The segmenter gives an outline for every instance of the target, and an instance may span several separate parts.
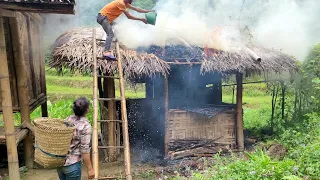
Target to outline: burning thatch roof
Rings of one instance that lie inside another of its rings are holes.
[[[58,38],[53,46],[52,54],[52,60],[49,65],[50,67],[57,68],[67,67],[85,72],[91,72],[93,63],[92,48],[93,41],[92,34],[92,28],[81,28],[79,29],[73,29],[68,31],[63,34]],[[149,76],[160,73],[163,74],[167,74],[169,69],[169,65],[164,61],[160,59],[156,56],[152,54],[143,53],[139,53],[134,50],[128,49],[121,45],[120,48],[120,54],[122,55],[123,63],[124,75],[130,78],[144,76]],[[105,73],[116,72],[117,68],[117,63],[104,60],[98,60],[98,65],[101,70]],[[103,52],[104,46],[104,42],[97,41],[98,53],[97,57],[101,57]],[[102,39],[104,35],[104,31],[98,27],[97,32],[97,38]]]
[[[223,73],[246,72],[272,71],[278,73],[286,71],[294,72],[298,70],[297,62],[291,57],[277,50],[272,49],[268,49],[258,46],[251,45],[235,48],[229,51],[224,51],[213,49],[204,48],[200,48],[195,46],[189,47],[177,45],[178,46],[165,46],[167,47],[152,46],[147,49],[140,49],[141,51],[145,51],[149,53],[153,53],[162,59],[171,64],[196,64],[201,65],[202,72],[219,72]]]
[[[219,72],[225,74],[240,72],[248,72],[252,73],[266,71],[279,73],[286,72],[297,72],[298,68],[296,61],[291,57],[277,50],[264,48],[259,46],[250,45],[239,48],[234,48],[229,51],[224,51],[204,48],[200,48],[195,46],[189,47],[179,45],[162,47],[156,46],[151,46],[147,48],[138,48],[137,51],[125,48],[122,44],[121,49],[121,54],[124,60],[124,64],[125,74],[129,77],[133,77],[151,75],[158,73],[167,74],[169,69],[169,65],[174,64],[190,64],[201,66],[202,73],[209,72]],[[53,58],[50,64],[51,67],[58,68],[65,66],[82,71],[91,71],[92,61],[92,28],[81,28],[68,31],[59,37],[54,45],[52,53]],[[107,72],[114,72],[117,68],[116,63],[99,60],[98,64],[102,71]],[[98,53],[101,57],[103,49],[104,42],[98,42]],[[102,39],[105,34],[102,29],[97,29],[97,38]]]

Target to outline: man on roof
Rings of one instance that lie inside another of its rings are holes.
[[[143,13],[154,12],[154,10],[146,10],[135,7],[131,5],[133,1],[134,0],[115,0],[103,7],[100,11],[97,17],[97,21],[103,28],[107,35],[106,41],[105,44],[105,50],[103,55],[105,59],[110,60],[116,60],[116,59],[110,51],[111,47],[112,40],[114,36],[113,30],[112,29],[113,21],[117,18],[123,13],[125,14],[128,19],[141,21],[146,24],[147,24],[147,20],[144,18],[138,18],[129,14],[128,10],[126,9],[131,9],[136,11],[140,13]]]

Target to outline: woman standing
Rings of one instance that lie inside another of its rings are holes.
[[[88,174],[88,179],[94,179],[94,171],[92,167],[90,156],[90,152],[91,130],[91,126],[86,116],[89,110],[89,101],[85,98],[80,98],[75,101],[73,105],[73,109],[74,115],[68,117],[66,120],[67,123],[76,126],[76,130],[75,131],[70,145],[70,149],[65,162],[64,166],[57,169],[60,180],[81,180],[81,167],[82,159],[87,168]]]
[[[101,9],[100,12],[97,17],[97,21],[103,28],[107,35],[105,46],[104,58],[110,60],[116,60],[116,59],[112,54],[110,50],[112,41],[114,34],[112,28],[113,21],[117,18],[123,13],[125,14],[128,19],[141,21],[147,24],[147,20],[144,18],[138,18],[131,15],[127,10],[127,8],[134,10],[140,13],[143,13],[154,12],[154,10],[146,10],[135,7],[131,5],[133,1],[134,0],[114,0]]]

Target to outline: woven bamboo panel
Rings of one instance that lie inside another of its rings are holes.
[[[168,114],[168,120],[166,126],[166,132],[169,142],[175,140],[182,139],[205,140],[213,140],[217,143],[235,144],[235,122],[236,119],[235,112],[234,108],[219,114],[213,118],[208,118],[204,116],[198,114],[185,111],[181,110],[177,110],[171,109]]]
[[[21,41],[22,55],[25,61],[28,86],[29,94],[29,103],[33,110],[40,105],[47,98],[43,97],[46,92],[42,92],[42,86],[46,82],[42,83],[42,77],[41,73],[44,69],[42,71],[41,63],[44,59],[43,54],[43,47],[41,47],[41,41],[43,34],[40,30],[42,23],[33,17],[39,17],[36,15],[31,15],[27,13],[23,14],[16,11],[16,18],[18,22],[19,26],[19,37]],[[16,74],[14,64],[14,58],[16,58],[14,55],[12,41],[11,37],[14,36],[10,30],[9,25],[9,21],[5,21],[4,25],[5,29],[6,37],[6,45],[7,49],[8,63],[10,78],[11,91],[14,111],[19,111],[19,104],[17,86]],[[1,104],[1,93],[0,96],[0,112],[2,111]]]
[[[8,62],[9,74],[11,90],[11,95],[13,107],[13,109],[18,109],[18,101],[17,90],[16,81],[16,77],[13,59],[13,46],[11,40],[10,34],[9,23],[8,18],[3,18],[4,20],[4,26],[6,43],[6,47]],[[2,103],[1,92],[0,95],[0,111],[1,109]]]
[[[35,98],[34,96],[32,83],[33,81],[31,73],[32,73],[31,69],[30,60],[32,57],[30,57],[29,41],[28,30],[27,17],[25,16],[21,13],[16,13],[16,17],[18,22],[20,25],[20,31],[19,29],[20,34],[20,38],[22,42],[22,47],[24,53],[23,56],[24,60],[25,59],[27,78],[28,76],[28,84],[29,94],[30,100]]]
[[[41,94],[41,77],[40,70],[41,60],[43,60],[43,57],[39,57],[41,56],[41,52],[39,51],[43,50],[40,46],[40,35],[42,34],[39,30],[39,23],[35,20],[32,18],[30,18],[29,21],[29,33],[31,49],[30,52],[32,56],[32,60],[31,58],[32,63],[33,77],[33,88],[34,86],[33,92],[36,98],[37,97]]]

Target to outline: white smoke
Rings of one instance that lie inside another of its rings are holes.
[[[131,48],[136,48],[139,46],[148,46],[152,44],[162,45],[161,46],[172,43],[179,43],[213,47],[215,48],[226,49],[252,42],[270,48],[281,49],[287,54],[295,56],[302,61],[311,46],[320,41],[320,27],[318,20],[320,17],[320,0],[314,0],[230,0],[159,0],[155,8],[158,14],[156,26],[146,25],[141,22],[133,21],[123,18],[119,19],[115,28],[117,36],[122,43]],[[134,14],[141,17],[144,14]]]

